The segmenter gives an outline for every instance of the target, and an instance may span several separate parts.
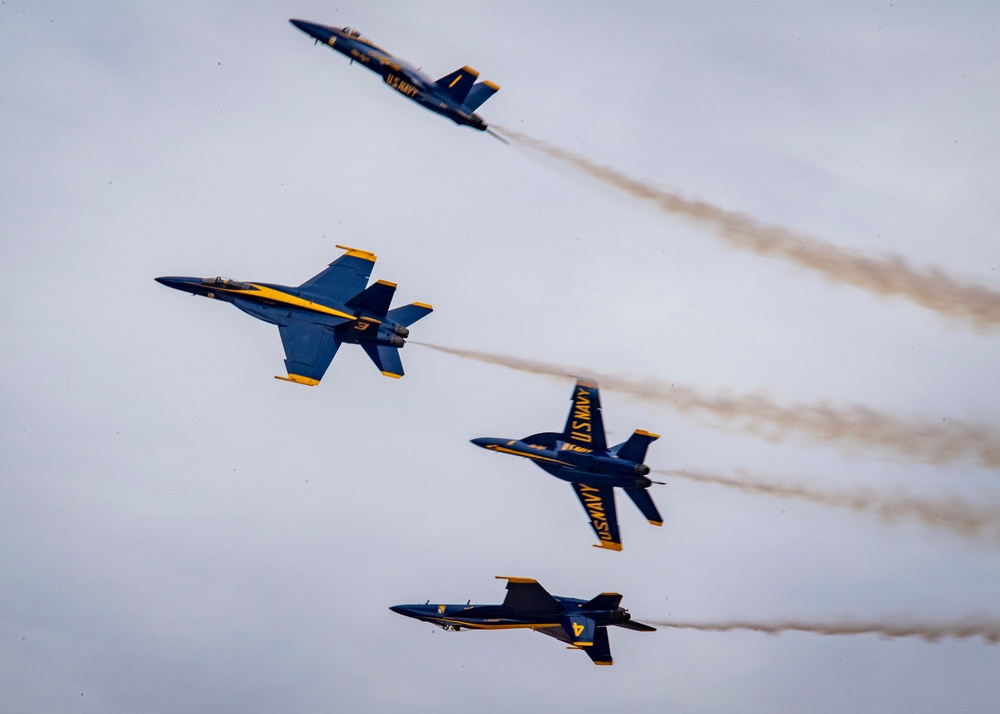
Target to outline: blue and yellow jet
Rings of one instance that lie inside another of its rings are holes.
[[[432,312],[432,305],[416,303],[389,310],[397,284],[381,280],[367,286],[376,256],[370,252],[337,245],[347,252],[329,265],[327,269],[297,287],[291,287],[266,283],[244,283],[225,278],[169,277],[155,278],[158,282],[172,288],[231,303],[244,312],[278,327],[286,355],[285,364],[288,375],[277,379],[313,386],[319,383],[342,343],[360,344],[384,376],[398,378],[404,375],[399,352],[409,334],[408,326]]]
[[[506,629],[522,628],[536,631],[566,643],[570,649],[581,649],[589,655],[595,665],[613,665],[607,630],[610,625],[643,632],[655,631],[655,628],[632,620],[628,611],[620,606],[622,596],[617,593],[602,593],[588,601],[550,595],[535,579],[497,576],[507,581],[507,595],[501,605],[451,604],[398,605],[390,608],[393,612],[437,625],[446,631]]]
[[[458,124],[485,132],[488,124],[474,112],[500,88],[491,81],[477,82],[478,72],[467,66],[435,81],[404,61],[394,57],[351,28],[338,28],[291,18],[290,23],[307,34],[370,70],[380,75],[388,86],[429,110],[446,117]]]
[[[647,478],[650,468],[643,463],[648,445],[660,436],[637,429],[627,441],[608,448],[602,420],[598,386],[592,381],[580,379],[574,388],[571,407],[564,431],[560,433],[548,432],[535,434],[518,440],[495,438],[476,438],[472,443],[495,452],[515,455],[527,458],[552,475],[571,483],[599,540],[597,547],[618,551],[622,549],[616,512],[614,487],[622,487],[651,524],[661,527],[662,519],[647,490],[654,482]]]

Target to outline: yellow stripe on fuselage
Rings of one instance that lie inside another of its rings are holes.
[[[216,288],[226,292],[264,298],[303,309],[343,318],[349,320],[358,320],[356,316],[274,289],[251,283],[253,290],[237,290],[222,288]],[[378,324],[379,321],[372,319],[367,320]]]
[[[542,460],[568,467],[571,465],[560,460],[535,454],[509,449],[505,447],[497,445],[489,445],[487,448],[494,451],[516,455],[536,460]]]
[[[473,623],[451,618],[438,618],[439,622],[456,625],[473,629],[482,629],[486,630],[495,629],[533,629],[553,627],[561,627],[560,623],[521,623],[499,624],[493,624]]]

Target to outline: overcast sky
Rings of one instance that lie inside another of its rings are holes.
[[[696,3],[394,2],[3,2],[0,6],[0,328],[0,709],[6,712],[506,711],[997,712],[1000,648],[980,641],[673,631],[609,633],[616,666],[602,669],[550,639],[526,631],[450,634],[389,612],[394,603],[502,601],[501,574],[536,578],[554,594],[585,598],[614,589],[637,619],[962,617],[999,614],[1000,545],[922,525],[672,479],[652,492],[666,523],[651,528],[627,499],[618,498],[624,551],[600,551],[571,489],[525,461],[490,454],[467,443],[476,436],[516,437],[562,428],[572,384],[406,346],[403,380],[384,379],[357,347],[343,347],[320,386],[308,389],[271,378],[284,372],[278,331],[225,305],[191,298],[153,282],[159,275],[217,275],[297,286],[339,255],[337,242],[377,253],[373,277],[398,283],[397,303],[431,302],[436,312],[412,328],[414,340],[584,366],[598,373],[656,377],[711,393],[763,393],[784,404],[819,401],[1000,428],[997,333],[981,334],[902,300],[878,298],[789,265],[728,248],[703,226],[691,225],[555,164],[424,111],[287,24],[291,17],[354,28],[436,78],[468,63],[502,87],[480,115],[664,187],[874,255],[890,251],[1000,289],[999,9],[994,2]],[[772,442],[608,391],[602,393],[610,444],[641,428],[664,435],[647,454],[652,468],[754,473],[811,485],[1000,504],[1000,474],[968,458],[942,467],[788,437]]]

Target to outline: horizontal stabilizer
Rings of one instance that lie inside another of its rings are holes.
[[[615,593],[602,593],[583,605],[582,604],[581,609],[586,610],[614,610],[618,608],[622,599],[622,595]]]
[[[472,113],[501,88],[490,80],[474,84],[464,102],[464,108]]]
[[[607,627],[597,627],[594,633],[593,646],[581,648],[588,654],[595,665],[601,665],[608,666],[613,665],[613,660],[610,649],[610,645],[607,631]]]
[[[360,342],[362,347],[384,376],[395,378],[401,378],[404,373],[399,353],[399,348],[381,344],[374,344],[370,342]]]
[[[466,66],[461,69],[455,71],[441,78],[435,82],[437,90],[447,95],[454,101],[459,104],[465,102],[478,76],[478,72],[470,67]]]
[[[389,319],[407,327],[429,314],[433,311],[433,306],[422,303],[410,303],[412,304],[390,310],[387,315]]]
[[[647,489],[637,488],[624,488],[625,491],[649,522],[654,525],[661,526],[663,521]]]
[[[396,289],[396,284],[386,281],[379,280],[347,301],[345,305],[349,307],[364,311],[380,318],[386,316]]]
[[[645,632],[649,632],[656,631],[656,628],[649,625],[632,620],[627,620],[627,621],[616,623],[617,626],[636,631]]]
[[[629,439],[611,450],[619,457],[640,464],[644,462],[647,449],[650,443],[660,438],[658,434],[653,434],[643,430],[636,430]]]

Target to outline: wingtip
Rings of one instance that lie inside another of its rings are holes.
[[[278,375],[275,375],[275,379],[308,386],[316,386],[320,383],[319,380],[314,379],[300,375],[290,374],[287,377]]]
[[[347,251],[346,256],[355,257],[370,261],[371,262],[375,262],[377,258],[375,254],[371,252],[343,245],[336,244],[337,248]]]
[[[594,547],[615,551],[621,551],[623,546],[619,543],[612,543],[603,541],[597,544],[594,544]]]

